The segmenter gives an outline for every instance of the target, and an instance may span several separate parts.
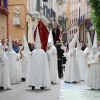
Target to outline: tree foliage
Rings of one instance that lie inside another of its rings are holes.
[[[90,5],[92,10],[91,17],[92,22],[97,32],[99,38],[100,40],[100,0],[88,0],[88,1]]]

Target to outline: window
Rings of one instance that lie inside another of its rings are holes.
[[[72,29],[72,33],[73,35],[73,31]]]

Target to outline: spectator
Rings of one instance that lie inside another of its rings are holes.
[[[16,40],[13,45],[13,50],[17,53],[18,53],[20,49],[18,44]]]
[[[32,52],[33,51],[32,46],[33,45],[29,42],[28,44],[30,52],[31,51]]]
[[[4,50],[7,51],[8,49],[8,47],[5,43],[5,39],[2,39],[1,42],[1,44]]]

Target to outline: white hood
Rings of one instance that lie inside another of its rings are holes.
[[[94,40],[92,48],[92,52],[95,53],[97,52],[98,46],[97,34],[95,30]]]
[[[3,49],[2,44],[1,46],[1,41],[0,44],[0,55]]]
[[[26,38],[24,32],[23,35],[24,44],[22,45],[24,45],[24,49],[28,48],[29,50],[29,48]]]
[[[88,47],[91,48],[92,46],[91,40],[89,32],[87,32],[88,38]]]
[[[40,38],[39,34],[38,27],[37,29],[35,42],[35,48],[37,49],[41,49],[41,45],[42,47]]]
[[[12,43],[10,35],[9,37],[9,43],[8,50],[9,52],[13,51],[12,47]]]
[[[77,40],[77,49],[80,50],[81,50],[81,48],[78,38]]]
[[[78,33],[76,33],[76,34],[72,40],[69,44],[69,50],[75,48],[75,44],[77,41]]]
[[[24,52],[27,56],[28,58],[29,54],[29,50],[30,52],[29,48],[26,38],[24,33],[23,33],[24,45],[23,43],[24,47]]]
[[[51,28],[50,31],[50,32],[48,40],[48,44],[46,45],[50,46],[53,46],[54,45],[53,41],[52,30]]]

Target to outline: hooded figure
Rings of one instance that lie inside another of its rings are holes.
[[[18,55],[12,48],[12,42],[10,36],[9,38],[9,45],[7,55],[9,62],[9,68],[10,82],[13,83],[19,83],[19,82],[21,78],[21,66],[20,61],[19,61],[21,56],[20,56],[19,52]]]
[[[23,47],[24,45],[24,50],[20,53],[22,53],[22,73],[21,78],[22,76],[22,81],[25,81],[27,73],[27,69],[30,65],[30,60],[31,52],[30,52],[28,44],[26,39],[25,34],[23,34],[23,38],[24,42]]]
[[[87,32],[88,42],[88,46],[84,51],[85,56],[86,60],[87,61],[88,61],[88,57],[91,51],[92,47],[92,42],[91,41],[89,32]],[[89,80],[88,81],[89,78],[88,77],[90,73],[90,69],[87,64],[86,71],[86,78],[85,80],[86,84]]]
[[[86,72],[87,62],[86,61],[84,52],[81,50],[81,47],[78,39],[77,38],[77,42],[76,55],[78,64],[81,78],[81,80],[85,80],[86,76]]]
[[[3,87],[5,91],[5,89],[11,89],[11,87],[9,75],[8,61],[8,60],[7,56],[1,44],[0,42],[0,87]]]
[[[38,88],[45,89],[43,88],[49,89],[51,88],[51,84],[50,75],[48,63],[47,58],[46,52],[45,54],[44,50],[41,49],[41,45],[42,47],[39,35],[38,28],[37,29],[35,44],[35,47],[36,49],[32,51],[32,54],[30,58],[30,68],[29,66],[28,71],[26,79],[26,86],[31,87],[32,87],[32,89]]]
[[[57,51],[54,45],[53,46],[53,41],[52,32],[50,28],[50,32],[48,41],[47,48],[48,48],[46,54],[47,52],[47,54],[49,65],[51,78],[51,82],[54,83],[58,83],[59,81],[58,74],[58,70],[57,57]]]
[[[88,46],[84,51],[86,59],[87,61],[88,58],[89,53],[90,54],[92,46],[92,44],[89,32],[87,32],[88,42]]]
[[[90,54],[88,60],[88,66],[90,69],[90,74],[88,74],[88,80],[87,85],[92,87],[92,89],[100,89],[100,53],[98,51],[98,44],[97,37],[97,33],[95,32],[94,40],[91,53]]]
[[[78,63],[76,57],[76,53],[75,44],[77,41],[78,33],[74,36],[73,40],[69,43],[69,51],[67,57],[67,61],[65,67],[65,73],[64,78],[65,82],[80,82],[81,78],[80,80],[80,75]]]

